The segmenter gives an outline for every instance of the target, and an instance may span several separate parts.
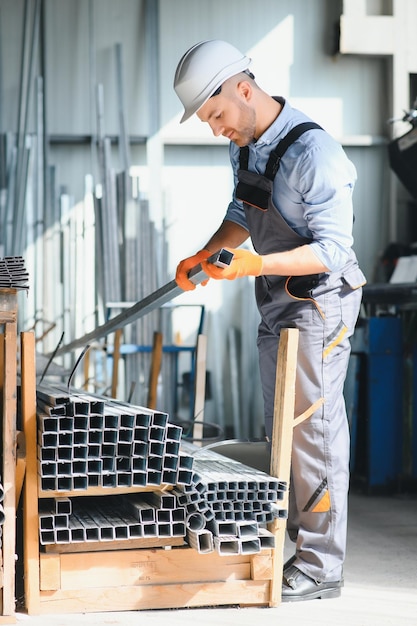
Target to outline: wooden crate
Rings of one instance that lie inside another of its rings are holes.
[[[94,549],[89,552],[88,544],[81,546],[54,546],[53,550],[41,553],[39,548],[38,509],[39,497],[46,495],[39,491],[37,471],[36,383],[34,361],[34,340],[32,335],[24,333],[22,344],[22,402],[23,420],[26,443],[26,476],[24,488],[24,558],[26,607],[29,614],[121,611],[233,605],[248,606],[277,606],[281,600],[281,586],[283,562],[283,549],[286,523],[285,519],[278,518],[269,526],[275,536],[275,547],[250,555],[201,554],[188,546],[168,547],[151,547],[145,544],[124,542],[127,549],[105,550]],[[295,373],[298,333],[297,329],[284,329],[279,346],[271,468],[271,475],[289,483],[294,407]],[[288,506],[288,492],[280,503],[280,509]],[[86,490],[85,495],[95,495]]]
[[[270,597],[272,572],[272,552],[265,550],[257,555],[221,556],[214,552],[209,554],[199,554],[191,548],[166,548],[87,553],[49,554],[40,554],[40,612],[67,613],[79,612],[135,610],[228,605],[268,605]]]

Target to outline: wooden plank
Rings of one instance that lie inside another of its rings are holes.
[[[202,445],[204,430],[203,424],[204,420],[205,393],[206,375],[207,336],[200,334],[197,339],[196,359],[195,368],[195,384],[194,407],[194,419],[197,423],[194,424],[193,433],[193,437],[195,445]]]
[[[126,550],[168,547],[180,547],[186,545],[183,537],[145,537],[143,538],[102,542],[77,542],[65,544],[50,544],[43,546],[45,553],[49,554],[54,553],[58,554],[83,552],[84,553],[102,551]]]
[[[271,554],[267,555],[256,555],[252,558],[251,569],[251,578],[254,580],[271,580],[273,573],[273,560]]]
[[[4,339],[4,374],[3,401],[3,468],[2,475],[4,490],[4,499],[3,504],[5,519],[2,531],[3,537],[2,549],[3,553],[3,571],[4,577],[2,615],[14,615],[15,609],[15,506],[16,439],[17,381],[16,371],[17,347],[17,322],[7,322],[5,326]]]
[[[17,443],[16,454],[16,466],[15,489],[15,504],[16,510],[19,503],[23,485],[26,469],[26,450],[24,434],[23,432],[18,432],[16,439]]]
[[[300,415],[295,418],[293,424],[293,428],[297,426],[299,424],[304,421],[316,412],[324,403],[324,398],[321,398],[315,402],[305,411]]]
[[[147,407],[155,410],[157,403],[157,390],[158,380],[161,368],[163,348],[163,335],[159,332],[154,332],[153,339],[152,355],[148,389]]]
[[[90,361],[90,356],[91,350],[87,350],[83,358],[83,368],[84,382],[82,388],[87,391],[89,388],[89,383]]]
[[[0,324],[13,323],[17,322],[17,290],[13,288],[0,288]]]
[[[21,333],[21,376],[22,380],[21,393],[22,426],[26,443],[26,475],[23,490],[23,547],[24,569],[25,601],[27,610],[31,613],[39,613],[40,608],[39,587],[39,538],[38,523],[37,444],[36,404],[36,377],[35,354],[35,336],[33,331]]]
[[[299,331],[295,328],[282,329],[278,349],[274,411],[274,419],[272,440],[270,474],[287,483],[288,487],[283,500],[279,502],[280,508],[288,508],[288,494],[290,475],[295,399],[295,385]],[[269,530],[275,534],[275,547],[273,559],[273,572],[270,598],[269,602],[270,606],[276,606],[280,604],[281,598],[283,563],[283,551],[286,528],[286,520],[280,518],[273,521],[269,526]]]
[[[61,562],[59,555],[42,555],[39,565],[40,577],[39,576],[40,584],[40,590],[43,591],[59,590],[61,586],[60,569]]]
[[[218,581],[249,580],[251,576],[251,560],[249,556],[241,555],[231,556],[221,556],[216,553],[201,555],[189,549],[177,549],[169,550],[158,549],[154,550],[122,550],[115,552],[61,554],[61,590],[102,587],[134,586],[144,584],[186,584],[190,582],[202,584],[208,582]]]
[[[4,385],[4,342],[5,336],[4,338],[4,333],[3,331],[0,335],[0,396],[2,397]],[[2,323],[0,319],[0,324]]]
[[[41,476],[36,474],[39,488],[38,497],[43,498],[70,497],[75,497],[116,495],[133,493],[152,492],[156,490],[161,491],[168,491],[172,489],[174,485],[163,484],[159,486],[149,485],[141,487],[88,487],[87,489],[66,491],[62,490],[41,490]]]
[[[224,582],[216,582],[203,584],[193,582],[177,584],[160,585],[146,584],[134,587],[121,586],[112,588],[103,587],[94,589],[82,589],[41,593],[41,613],[63,613],[67,614],[87,612],[108,611],[129,611],[228,605],[268,605],[270,581],[245,581],[231,580]]]

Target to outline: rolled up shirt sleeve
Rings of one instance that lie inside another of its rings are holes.
[[[298,185],[302,204],[304,218],[308,229],[309,235],[312,239],[311,248],[320,260],[329,270],[334,271],[341,269],[348,259],[350,250],[353,244],[353,211],[352,196],[356,178],[356,171],[354,165],[349,161],[341,147],[334,143],[330,147],[324,142],[306,151],[299,163]]]

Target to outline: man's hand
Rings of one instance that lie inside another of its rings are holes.
[[[245,276],[261,276],[263,262],[261,256],[253,253],[245,249],[240,248],[236,249],[226,248],[233,253],[233,259],[228,267],[222,268],[217,267],[214,265],[205,261],[201,263],[203,271],[211,278],[218,279],[224,279],[233,280]]]
[[[176,271],[176,275],[175,280],[178,286],[185,291],[195,290],[196,286],[193,282],[189,280],[188,275],[189,272],[192,268],[201,263],[206,259],[211,256],[212,252],[206,249],[203,249],[194,255],[183,260],[178,264]],[[208,280],[201,282],[203,286],[207,284]]]

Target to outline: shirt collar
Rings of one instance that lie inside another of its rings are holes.
[[[273,97],[283,105],[279,114],[274,121],[259,138],[254,145],[259,148],[263,145],[269,145],[275,142],[282,132],[291,118],[292,108],[288,101],[281,97]]]

